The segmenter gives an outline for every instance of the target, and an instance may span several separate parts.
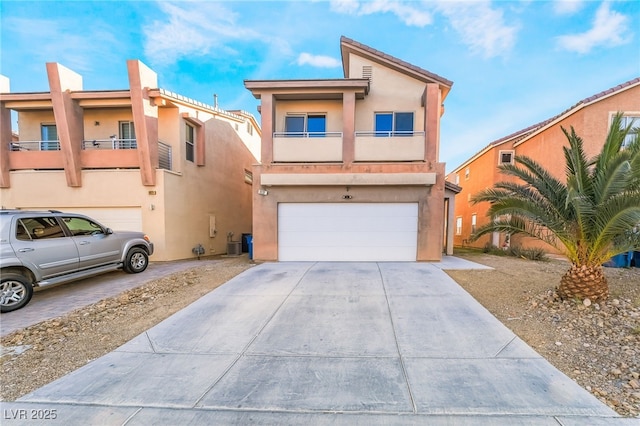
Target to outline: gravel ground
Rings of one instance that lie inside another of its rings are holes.
[[[534,262],[511,257],[505,257],[476,253],[467,253],[460,256],[496,268],[492,271],[447,271],[452,277],[509,328],[555,366],[621,415],[631,417],[640,416],[640,268],[604,268],[610,287],[610,297],[606,303],[592,304],[575,301],[560,301],[553,290],[559,283],[561,275],[569,269],[569,263],[561,260]]]
[[[463,252],[456,255],[497,268],[492,271],[449,271],[450,275],[500,320],[549,361],[623,416],[640,416],[640,269],[605,269],[612,295],[607,303],[587,305],[571,301],[559,302],[552,291],[569,265],[559,260],[536,262],[471,252]],[[25,328],[0,339],[2,375],[1,400],[12,401],[62,376],[111,351],[252,266],[246,257],[237,257],[169,276],[60,317]]]

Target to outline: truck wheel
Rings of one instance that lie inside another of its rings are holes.
[[[145,250],[135,247],[128,251],[126,258],[123,268],[127,273],[138,273],[143,272],[147,268],[148,264],[148,256]]]
[[[33,288],[30,282],[22,275],[13,273],[3,273],[0,282],[0,312],[4,313],[13,311],[22,308],[31,300],[33,293]]]

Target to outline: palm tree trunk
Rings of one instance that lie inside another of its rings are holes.
[[[592,302],[603,301],[607,299],[609,294],[608,284],[601,265],[596,266],[578,265],[572,264],[571,268],[565,273],[561,279],[560,285],[557,290],[558,295],[564,299],[572,299],[576,298],[582,300],[589,298]]]

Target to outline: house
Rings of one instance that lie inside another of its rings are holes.
[[[275,261],[439,261],[444,250],[451,253],[453,233],[448,240],[444,235],[447,216],[453,218],[453,200],[458,187],[445,184],[444,165],[438,158],[440,118],[444,111],[443,102],[452,87],[452,81],[343,36],[340,41],[344,78],[331,79],[289,80],[247,80],[244,85],[260,102],[262,136],[261,162],[253,167],[253,250],[255,259]]]
[[[158,87],[157,74],[139,61],[131,60],[126,62],[130,88],[123,90],[83,90],[81,76],[57,63],[46,63],[50,91],[38,93],[10,93],[8,77],[0,78],[0,114],[2,122],[0,153],[0,193],[2,208],[51,209],[83,213],[114,229],[140,230],[147,233],[156,246],[152,260],[160,261],[189,258],[201,255],[226,253],[228,240],[239,241],[243,233],[251,233],[252,167],[260,153],[260,129],[253,115],[240,111],[230,112],[185,97]],[[12,140],[11,121],[17,117],[18,139]]]
[[[540,247],[549,252],[556,251],[553,247],[528,237],[520,236],[510,236],[503,233],[496,233],[482,237],[478,241],[471,243],[470,237],[477,227],[487,223],[488,203],[471,204],[471,197],[483,189],[492,187],[497,182],[515,180],[500,173],[497,166],[506,163],[513,163],[515,155],[523,155],[531,158],[543,166],[555,177],[565,181],[565,163],[562,148],[569,144],[561,128],[569,130],[572,126],[578,135],[583,139],[585,151],[590,158],[596,155],[602,148],[613,117],[619,111],[624,113],[624,124],[635,122],[635,126],[640,126],[640,78],[636,78],[582,100],[567,110],[551,118],[494,141],[469,159],[464,162],[447,175],[447,180],[463,187],[456,198],[455,209],[455,227],[454,245],[482,247],[488,244],[498,247],[517,245],[524,247]]]

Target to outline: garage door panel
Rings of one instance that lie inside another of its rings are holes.
[[[351,261],[412,261],[416,260],[418,210],[417,203],[285,203],[278,206],[278,243],[280,260]]]

